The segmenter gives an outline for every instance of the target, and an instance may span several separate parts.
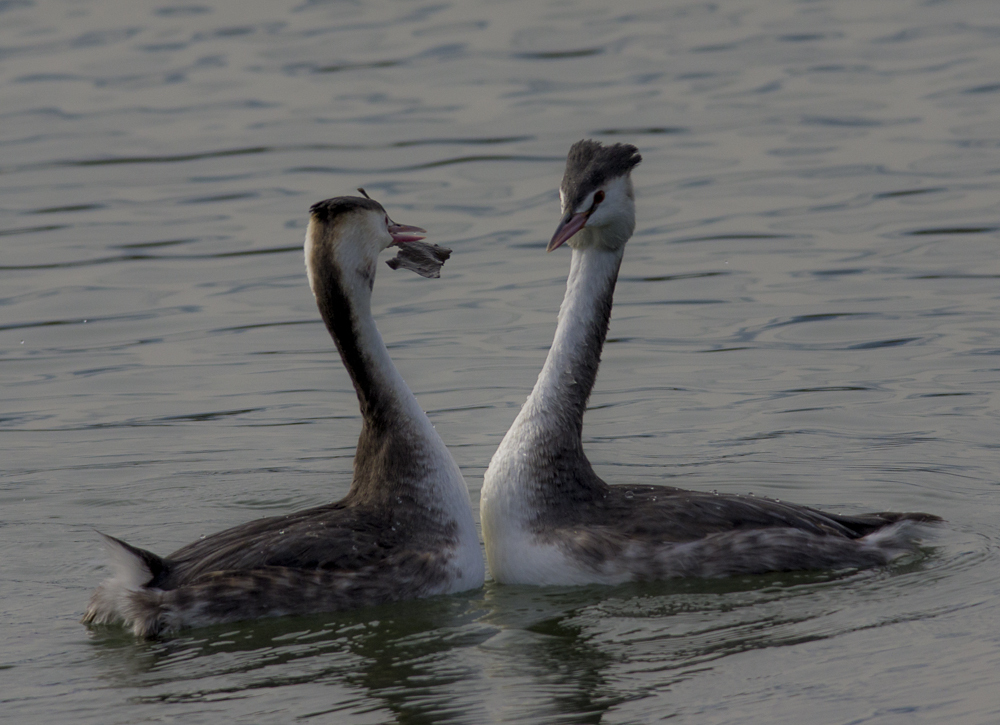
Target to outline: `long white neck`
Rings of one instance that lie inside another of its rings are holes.
[[[481,522],[490,568],[496,580],[508,582],[535,581],[538,566],[557,577],[563,574],[561,557],[532,548],[532,534],[544,530],[550,521],[565,518],[561,513],[600,500],[608,487],[594,472],[582,448],[582,426],[586,404],[594,384],[609,323],[614,289],[623,254],[623,244],[613,251],[600,244],[583,244],[573,249],[570,272],[553,343],[532,392],[492,458],[484,478],[480,504]],[[585,229],[577,233],[594,242],[597,230]]]
[[[544,502],[570,501],[595,495],[604,485],[592,470],[582,449],[582,427],[587,401],[594,385],[610,318],[614,289],[624,249],[610,250],[600,245],[582,245],[583,249],[573,250],[566,292],[560,310],[554,340],[534,388],[491,461],[484,483],[484,509],[495,504],[508,515],[518,517],[518,510],[524,513],[544,507]],[[596,230],[584,229],[581,234],[597,234]]]
[[[612,251],[594,247],[583,250],[573,249],[566,291],[560,308],[557,327],[551,348],[531,394],[514,425],[542,417],[550,420],[549,431],[533,427],[532,437],[540,443],[549,442],[576,448],[581,437],[583,418],[588,400],[596,380],[601,355],[609,324],[615,285],[622,258],[622,250]],[[554,416],[559,422],[552,426]]]

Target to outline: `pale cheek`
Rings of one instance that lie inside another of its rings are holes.
[[[393,241],[392,236],[385,227],[380,227],[373,235],[374,238],[379,240],[379,251],[383,251],[392,245]]]
[[[606,225],[609,220],[606,213],[603,210],[599,209],[589,217],[585,226],[588,227],[600,227]]]

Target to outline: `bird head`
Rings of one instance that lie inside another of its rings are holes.
[[[635,146],[624,144],[605,146],[593,140],[581,140],[573,145],[568,154],[566,168],[560,188],[560,196],[563,216],[547,248],[550,252],[565,243],[576,249],[599,247],[613,250],[621,248],[633,233],[635,225],[634,191],[630,175],[632,170],[642,159]]]
[[[318,270],[326,264],[332,264],[346,280],[359,277],[371,288],[373,283],[378,255],[389,246],[421,241],[426,231],[422,228],[400,224],[391,220],[381,204],[369,198],[363,190],[359,190],[365,197],[341,196],[319,202],[310,207],[310,219],[306,234],[305,253],[310,285],[315,295],[317,287],[314,277]]]

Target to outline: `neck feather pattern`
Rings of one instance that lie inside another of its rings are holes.
[[[574,249],[566,292],[561,306],[554,340],[534,388],[512,429],[525,447],[530,450],[538,468],[546,471],[536,479],[548,492],[538,491],[544,497],[551,495],[567,500],[591,495],[604,486],[592,469],[583,451],[582,442],[583,419],[588,400],[596,380],[601,354],[609,326],[614,290],[622,258],[622,249],[589,248],[582,250]]]
[[[449,470],[450,476],[461,480],[451,456],[392,361],[370,312],[370,295],[375,269],[363,265],[357,270],[335,264],[325,255],[316,255],[313,277],[314,290],[321,315],[336,344],[356,390],[363,421],[354,463],[355,472],[350,497],[357,501],[368,501],[375,505],[401,497],[413,497],[429,485],[426,480],[434,470]]]
[[[596,381],[600,360],[610,321],[614,291],[622,258],[621,252],[590,248],[586,250],[573,250],[566,291],[560,308],[556,332],[547,358],[531,395],[531,400],[544,409],[558,411],[577,439],[581,437],[583,417],[589,397]]]

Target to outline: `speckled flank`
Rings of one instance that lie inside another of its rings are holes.
[[[187,545],[164,559],[111,537],[104,537],[116,574],[97,587],[83,621],[94,625],[122,621],[140,636],[152,637],[189,627],[267,616],[338,610],[470,589],[483,584],[484,567],[465,482],[454,460],[393,365],[370,314],[370,294],[378,253],[392,242],[383,208],[372,200],[343,197],[314,204],[306,245],[307,269],[319,309],[355,385],[363,420],[350,492],[343,500],[297,513],[249,522]]]
[[[136,635],[147,638],[175,632],[183,628],[272,616],[279,616],[348,609],[425,596],[440,591],[449,575],[449,557],[446,549],[418,546],[399,547],[368,564],[333,570],[308,567],[299,562],[294,566],[259,566],[248,569],[229,568],[205,573],[182,585],[146,586],[128,591],[117,605],[116,617],[107,617],[96,611],[88,613],[88,622],[107,623],[120,619],[130,625]]]
[[[857,516],[841,516],[761,497],[713,494],[659,486],[607,486],[588,502],[576,501],[575,514],[562,507],[540,507],[532,529],[538,541],[556,545],[583,568],[602,578],[626,570],[632,579],[655,579],[681,576],[710,577],[780,571],[878,566],[912,549],[917,523],[937,521],[936,517],[918,513],[880,513]]]

